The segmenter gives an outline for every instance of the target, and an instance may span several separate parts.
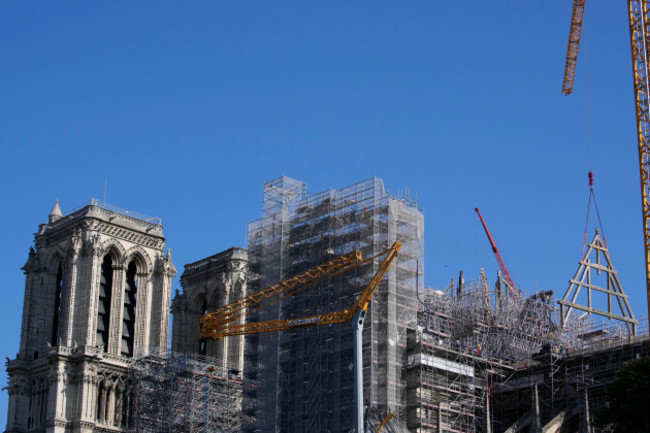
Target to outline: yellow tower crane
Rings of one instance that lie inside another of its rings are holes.
[[[629,31],[631,51],[638,150],[641,191],[643,231],[645,254],[646,290],[648,306],[648,314],[650,318],[650,143],[650,117],[649,104],[650,89],[648,73],[648,60],[650,56],[650,17],[648,13],[650,0],[627,0]],[[562,93],[568,95],[572,91],[585,4],[585,0],[573,0],[571,23],[565,66]]]
[[[363,432],[363,419],[362,332],[366,312],[374,292],[401,248],[401,243],[395,242],[390,248],[374,256],[363,259],[360,250],[343,255],[268,287],[255,292],[230,304],[221,307],[200,317],[199,332],[201,338],[215,340],[228,336],[254,334],[267,332],[288,330],[346,322],[351,323],[354,330],[354,374],[355,428],[358,433]],[[354,269],[383,256],[383,260],[367,285],[356,300],[350,307],[343,310],[308,316],[302,318],[243,323],[233,323],[245,317],[247,311],[259,310],[303,291],[321,282]]]

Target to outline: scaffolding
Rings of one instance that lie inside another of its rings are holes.
[[[555,343],[555,327],[552,321],[552,309],[544,295],[522,298],[514,292],[501,290],[502,284],[499,278],[494,291],[489,289],[486,279],[482,271],[481,280],[464,284],[461,276],[458,286],[446,292],[431,290],[421,298],[419,327],[410,331],[408,369],[411,385],[411,403],[408,425],[411,430],[419,433],[438,432],[493,431],[494,418],[490,411],[490,399],[493,386],[515,369],[517,364],[530,358],[531,354]]]
[[[628,333],[626,323],[617,324],[584,320],[571,331],[573,339],[568,341],[569,345],[561,347],[560,351],[542,351],[532,355],[528,362],[518,366],[507,379],[498,384],[496,391],[498,395],[494,409],[504,430],[495,430],[508,432],[525,431],[555,431],[561,427],[563,431],[595,433],[599,430],[593,425],[594,416],[607,405],[607,387],[615,378],[616,372],[629,360],[650,356],[650,344],[646,319],[640,321],[635,335]]]
[[[409,405],[408,428],[413,432],[546,432],[552,427],[569,426],[569,431],[595,432],[590,420],[607,402],[606,388],[625,361],[648,354],[647,322],[635,336],[625,322],[597,322],[585,315],[566,322],[564,328],[560,327],[559,309],[550,292],[540,292],[526,297],[502,290],[503,284],[498,276],[494,290],[490,290],[483,272],[479,281],[464,283],[461,274],[458,285],[451,285],[445,291],[427,290],[420,298],[419,320],[418,327],[409,331],[408,345]]]
[[[262,219],[249,223],[249,292],[253,292],[339,255],[359,249],[365,258],[385,250],[397,240],[403,245],[394,265],[379,286],[368,309],[363,336],[364,405],[382,412],[392,411],[397,422],[406,417],[406,375],[402,367],[405,357],[407,327],[414,327],[418,316],[415,300],[416,283],[423,280],[423,216],[414,201],[387,193],[381,180],[374,178],[340,189],[308,194],[304,183],[284,177],[266,183]],[[290,432],[349,431],[353,426],[353,335],[351,325],[341,324],[329,326],[249,336],[246,340],[246,377],[251,381],[244,387],[245,431],[277,431]],[[247,321],[285,319],[340,310],[351,305],[377,269],[379,262],[370,263],[311,288],[308,293],[297,295],[248,316]]]
[[[236,366],[219,365],[217,360],[196,355],[190,355],[171,352],[165,354],[148,356],[132,362],[128,375],[135,385],[134,406],[135,410],[133,426],[130,431],[141,433],[195,433],[220,432],[233,433],[241,431],[241,408],[242,380],[241,373],[236,372]]]

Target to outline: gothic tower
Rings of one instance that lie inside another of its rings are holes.
[[[176,274],[169,252],[163,255],[164,239],[159,219],[146,217],[112,207],[93,199],[90,204],[63,216],[57,202],[50,214],[48,224],[41,224],[23,270],[26,278],[20,347],[16,359],[7,361],[9,404],[6,433],[21,432],[65,432],[118,431],[128,428],[132,418],[132,393],[126,373],[128,365],[136,357],[158,352],[167,348],[171,277]]]
[[[247,266],[248,261],[247,250],[234,247],[217,254],[184,266],[184,271],[180,278],[183,289],[182,293],[177,292],[172,302],[173,321],[172,332],[172,350],[180,353],[204,355],[219,360],[220,365],[225,365],[232,372],[242,372],[243,366],[244,336],[230,337],[220,341],[207,341],[199,338],[199,317],[208,312],[246,296]],[[233,323],[243,323],[242,318]]]

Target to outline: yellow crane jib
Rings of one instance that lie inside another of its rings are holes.
[[[563,80],[562,93],[568,96],[572,92],[578,54],[584,12],[585,0],[574,0],[573,4],[570,29],[568,43]]]
[[[199,327],[200,338],[215,340],[228,336],[244,335],[309,327],[338,323],[350,322],[358,309],[366,310],[373,294],[401,247],[400,242],[395,242],[391,248],[364,260],[358,250],[339,257],[233,302],[205,315],[200,318]],[[359,297],[351,307],[343,310],[293,319],[245,323],[231,323],[245,316],[246,311],[253,310],[259,310],[301,292],[318,283],[346,272],[350,271],[383,255],[386,255],[368,284],[364,289]]]
[[[200,318],[199,331],[201,338],[216,339],[210,334],[217,330],[242,317],[248,309],[259,309],[280,301],[326,279],[358,267],[362,262],[362,254],[358,251],[353,251],[277,283],[210,312]]]

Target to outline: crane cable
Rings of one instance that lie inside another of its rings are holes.
[[[585,51],[585,61],[583,61],[585,78],[585,106],[586,116],[587,138],[588,179],[589,193],[586,217],[585,229],[583,238],[583,242],[581,260],[585,260],[585,250],[591,204],[592,198],[598,221],[598,223],[605,248],[607,248],[604,231],[593,187],[592,156],[592,140],[590,124],[589,95],[589,89],[587,61],[586,47],[582,49]],[[585,45],[583,42],[583,48]]]
[[[592,170],[592,139],[590,123],[590,113],[589,106],[590,106],[589,95],[588,66],[586,48],[586,44],[587,43],[583,42],[583,47],[585,60],[583,62],[584,67],[585,83],[585,106],[586,116],[587,138],[587,147],[588,169],[590,173]],[[590,182],[590,186],[592,186],[592,182]]]
[[[589,186],[589,194],[585,227],[582,250],[581,259],[582,261],[585,257],[585,251],[590,211],[592,198],[598,220],[598,224],[605,248],[607,247],[603,226],[596,200],[595,194],[593,188],[593,174],[591,170],[588,172]]]

